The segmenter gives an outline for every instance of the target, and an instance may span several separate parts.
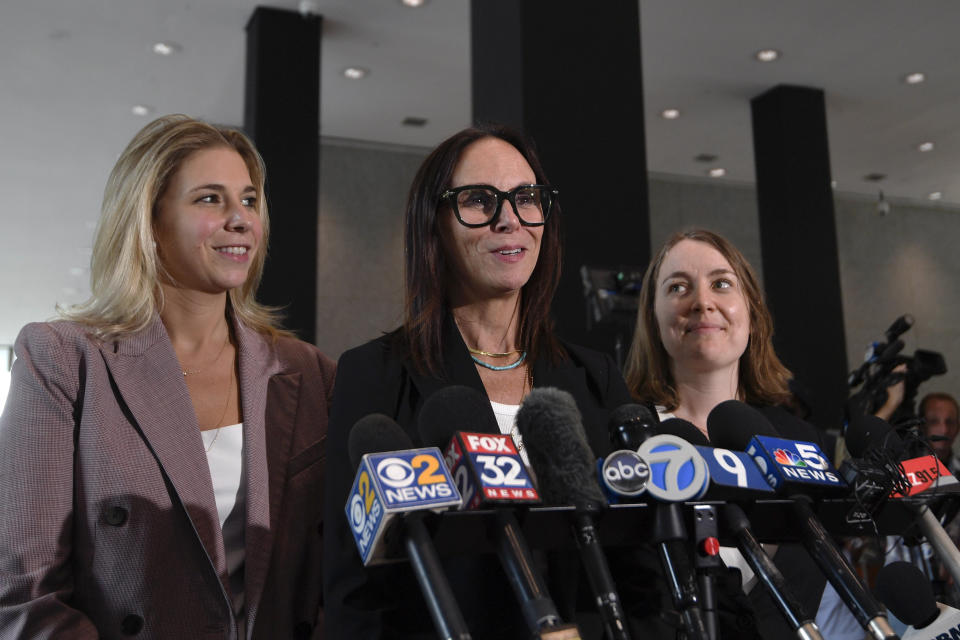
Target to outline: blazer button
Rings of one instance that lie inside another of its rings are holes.
[[[293,631],[295,639],[300,640],[309,640],[312,630],[312,625],[308,622],[302,621],[295,626]]]
[[[128,513],[125,508],[118,506],[113,506],[106,509],[105,518],[107,523],[113,526],[122,526],[127,521]]]
[[[131,614],[124,617],[121,623],[121,627],[123,635],[136,635],[142,630],[144,622],[142,618],[139,615]]]

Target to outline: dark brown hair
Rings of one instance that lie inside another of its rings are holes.
[[[720,252],[730,265],[741,285],[749,310],[750,328],[748,346],[740,359],[738,387],[742,400],[751,404],[774,405],[791,404],[792,398],[788,385],[792,375],[777,357],[772,344],[773,322],[754,271],[739,250],[719,234],[703,229],[693,229],[675,233],[665,242],[649,265],[643,277],[636,328],[626,367],[626,381],[631,391],[638,400],[664,406],[668,411],[677,408],[679,400],[669,364],[669,357],[664,347],[655,315],[654,304],[660,267],[668,251],[681,241],[687,239],[705,243]]]
[[[443,327],[449,310],[448,290],[452,285],[450,264],[443,250],[440,224],[441,216],[454,214],[441,200],[441,195],[451,187],[450,180],[460,156],[469,145],[484,138],[497,138],[513,146],[528,162],[539,184],[549,184],[531,142],[518,132],[502,125],[482,124],[458,132],[441,143],[422,163],[410,188],[404,218],[404,262],[405,310],[404,331],[399,334],[402,347],[419,372],[442,375]],[[522,290],[519,310],[520,328],[519,344],[528,351],[528,358],[532,361],[544,354],[554,360],[562,358],[562,351],[554,335],[550,304],[559,282],[562,257],[561,230],[559,205],[555,204],[544,228],[537,265]]]

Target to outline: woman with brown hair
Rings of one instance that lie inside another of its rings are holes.
[[[775,354],[772,342],[773,324],[754,271],[738,249],[720,235],[701,228],[674,233],[659,250],[645,272],[639,300],[638,319],[626,371],[628,385],[637,400],[655,406],[660,420],[675,417],[689,421],[707,436],[707,417],[713,408],[724,401],[738,400],[757,407],[785,438],[820,443],[819,431],[788,411],[793,398],[788,386],[791,375]],[[810,614],[816,611],[825,582],[821,573],[809,570],[813,562],[800,546],[782,545],[774,558]],[[757,628],[763,638],[787,638],[794,634],[782,620],[771,599],[761,588],[749,590]],[[726,620],[738,625],[737,637],[749,637],[753,626],[748,612],[738,611]],[[728,564],[743,559],[735,552],[723,555]],[[753,587],[748,579],[745,588]]]
[[[534,386],[554,386],[570,392],[577,401],[593,452],[602,456],[609,448],[606,427],[608,411],[631,399],[611,358],[561,341],[554,334],[549,305],[558,284],[561,261],[561,219],[556,190],[550,186],[529,143],[517,133],[495,125],[465,129],[440,144],[423,162],[411,187],[404,219],[406,313],[402,328],[342,355],[338,367],[328,448],[330,462],[326,498],[327,527],[324,558],[326,623],[330,637],[434,637],[428,614],[408,566],[362,568],[343,512],[353,474],[347,458],[347,435],[354,424],[369,413],[382,412],[397,421],[417,444],[416,419],[426,397],[448,385],[467,385],[483,393],[490,402],[489,410],[502,432],[515,434],[514,418],[522,400]],[[526,637],[527,633],[506,578],[495,559],[466,556],[445,561],[446,570],[473,638]]]

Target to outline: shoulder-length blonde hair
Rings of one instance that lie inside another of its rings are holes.
[[[749,310],[750,327],[748,345],[740,360],[738,371],[738,389],[742,400],[751,404],[768,405],[790,404],[793,397],[787,384],[793,376],[777,357],[772,344],[773,322],[754,271],[740,251],[720,235],[706,229],[693,229],[674,233],[658,251],[644,274],[639,301],[638,318],[626,368],[626,380],[631,391],[638,400],[664,406],[668,410],[677,409],[679,399],[655,315],[654,303],[660,267],[668,251],[681,241],[687,239],[705,243],[720,252],[731,266],[742,288]]]
[[[235,150],[242,158],[258,195],[256,208],[263,227],[262,250],[255,253],[247,279],[243,285],[228,292],[229,306],[235,317],[251,328],[271,336],[279,335],[276,310],[259,304],[254,297],[262,275],[269,235],[269,219],[264,191],[265,165],[250,139],[239,131],[216,126],[179,114],[157,118],[139,131],[119,157],[107,181],[91,259],[91,296],[87,301],[60,312],[60,317],[86,325],[95,336],[105,340],[140,331],[150,324],[164,304],[158,276],[164,272],[158,259],[153,225],[157,204],[181,164],[195,151],[224,147]]]

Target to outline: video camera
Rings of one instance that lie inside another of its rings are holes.
[[[860,389],[852,394],[848,401],[848,417],[866,414],[874,414],[887,400],[887,388],[902,380],[905,384],[904,399],[894,413],[889,422],[898,426],[904,426],[917,418],[914,403],[919,385],[935,375],[945,374],[947,370],[944,358],[939,352],[917,349],[912,356],[900,354],[905,345],[900,338],[914,323],[913,316],[906,314],[896,319],[885,332],[882,340],[871,343],[866,352],[864,362],[848,375],[848,385],[851,389],[862,385]],[[906,365],[906,373],[894,372],[894,368],[902,364]]]

